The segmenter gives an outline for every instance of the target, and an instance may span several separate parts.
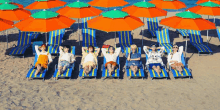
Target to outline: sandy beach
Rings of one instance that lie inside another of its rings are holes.
[[[71,80],[65,79],[59,79],[58,81],[54,81],[52,77],[54,71],[55,65],[58,61],[58,57],[53,55],[53,61],[48,72],[47,72],[44,83],[41,79],[38,79],[27,81],[26,76],[29,65],[34,62],[34,57],[31,53],[31,51],[27,52],[25,58],[12,57],[8,55],[14,44],[17,44],[18,36],[18,31],[16,28],[8,30],[9,38],[8,50],[7,47],[6,39],[2,32],[0,34],[0,90],[0,109],[3,110],[147,110],[216,110],[220,109],[220,85],[219,87],[220,79],[219,69],[220,61],[220,43],[215,30],[209,31],[209,47],[213,50],[213,55],[203,55],[199,56],[195,48],[189,45],[188,44],[187,57],[187,63],[192,71],[193,79],[185,78],[174,79],[172,73],[169,72],[170,79],[157,79],[151,80],[148,72],[144,72],[147,77],[144,80],[138,79],[127,80],[127,76],[123,70],[125,63],[125,59],[124,54],[120,53],[121,74],[120,79],[111,79],[101,80],[101,69],[98,70],[98,75],[97,79],[90,79],[80,80],[78,76],[79,72],[79,66],[81,59],[81,47],[79,44],[77,30],[77,23],[75,23],[71,29],[66,29],[66,31],[63,43],[72,46],[76,46],[76,66],[74,72],[73,70]],[[100,47],[104,44],[114,45],[115,40],[114,37],[114,33],[108,33],[100,31],[97,31],[96,37],[98,46]],[[185,46],[185,40],[182,39],[182,36],[176,33],[175,29],[169,28],[170,40],[176,44]],[[134,33],[133,38],[135,39],[132,41],[140,47],[142,42],[141,27],[131,32]],[[147,30],[147,25],[144,26],[144,45],[150,46],[151,43],[156,43],[156,39],[152,40],[150,34]],[[98,61],[100,69],[103,62],[103,55],[100,53]],[[201,33],[204,42],[206,42],[206,31],[202,31]],[[142,49],[142,59],[144,65],[146,61],[144,53]],[[45,37],[43,33],[38,39],[45,42]],[[164,63],[167,64],[166,54],[163,58]],[[169,12],[168,17],[174,15],[174,12]],[[116,39],[117,46],[119,46],[119,38]],[[207,16],[203,16],[203,18],[207,18]]]

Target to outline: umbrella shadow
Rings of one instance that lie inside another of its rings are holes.
[[[18,41],[18,38],[19,34],[18,33],[16,34],[8,34],[8,43],[15,41]],[[0,38],[0,42],[7,42],[6,35],[1,35]],[[17,43],[16,44],[17,46]]]
[[[219,18],[215,18],[215,24],[216,26],[220,26],[220,19]],[[209,21],[214,23],[214,18],[209,18],[211,19],[207,19],[205,20],[209,20]]]
[[[217,30],[209,30],[208,32],[208,36],[211,37],[218,37]],[[207,36],[207,30],[203,31],[201,31],[201,35]],[[203,39],[203,41],[206,41],[206,39]]]

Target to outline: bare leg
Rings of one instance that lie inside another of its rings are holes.
[[[62,70],[62,66],[61,65],[58,69],[58,75],[60,75]]]
[[[115,66],[113,64],[112,66],[112,72],[116,71],[115,70]]]
[[[180,72],[178,73],[182,73],[182,67],[181,66],[177,66],[176,69],[178,71]]]
[[[92,66],[89,66],[88,71],[87,75],[92,69]]]
[[[63,73],[66,69],[66,66],[63,67]]]
[[[156,71],[158,74],[158,70],[156,66],[152,66],[152,69]]]
[[[107,64],[107,68],[109,72],[109,76],[111,76],[112,70],[112,65],[111,64]]]
[[[37,65],[37,71],[36,69],[35,75],[36,75],[40,72],[41,68],[40,64]]]
[[[138,69],[138,67],[136,66],[134,66],[134,74],[135,76]]]
[[[161,73],[161,70],[160,66],[157,66],[158,73]]]
[[[84,68],[84,72],[87,76],[88,72],[88,68],[89,70],[88,66],[85,66]]]

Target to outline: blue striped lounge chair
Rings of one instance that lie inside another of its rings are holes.
[[[156,36],[156,31],[159,29],[158,20],[155,16],[155,18],[147,18],[148,31],[150,32],[152,37]]]
[[[82,18],[82,29],[87,29],[88,27],[87,20],[89,20],[93,18],[94,17],[85,17],[87,18]]]
[[[120,76],[120,71],[119,73],[120,69],[120,64],[119,55],[117,58],[117,62],[116,60],[118,67],[119,68],[115,69],[115,71],[111,74],[113,75],[109,76],[108,70],[105,66],[105,65],[107,62],[106,63],[106,58],[104,57],[103,56],[104,60],[103,58],[102,72],[102,77],[105,78],[112,77],[119,78]]]
[[[185,29],[177,29],[176,31],[181,34],[182,38],[186,37],[187,35],[188,37],[188,31]]]
[[[183,77],[187,77],[191,78],[192,74],[191,76],[191,71],[185,63],[184,56],[182,53],[181,60],[184,66],[182,74],[180,73],[178,73],[180,72],[176,70],[171,68],[170,66],[170,69],[172,73],[174,78]]]
[[[152,80],[155,78],[164,78],[168,79],[168,77],[169,77],[164,65],[161,66],[161,73],[159,74],[154,70],[151,68],[150,69],[150,65],[146,65],[149,73]],[[146,62],[148,59],[148,57],[146,53]]]
[[[220,42],[220,28],[217,28],[216,30],[218,35],[219,40]]]
[[[47,67],[43,72],[39,73],[36,75],[35,74],[36,69],[34,69],[35,67],[35,63],[36,63],[38,59],[38,55],[36,54],[35,53],[35,57],[34,64],[30,66],[32,66],[29,70],[26,77],[27,79],[31,78],[36,79],[43,79],[43,82],[46,74],[46,73],[48,70],[49,64]]]
[[[95,47],[97,46],[96,41],[96,30],[94,29],[82,29],[82,38],[83,36],[82,41],[83,39],[82,44],[83,47],[89,47],[87,46],[91,45]]]
[[[30,35],[32,39],[37,39],[40,34],[39,32],[29,32],[28,34]]]
[[[24,58],[24,54],[28,47],[29,48],[31,46],[31,42],[32,36],[29,35],[31,34],[27,34],[31,32],[20,32],[19,30],[19,34],[17,46],[14,44],[15,47],[13,48],[9,54],[10,55],[23,55]]]
[[[142,61],[140,61],[141,65],[142,65],[137,72],[137,73],[135,76],[132,70],[131,71],[130,67],[126,66],[128,65],[128,61],[126,60],[125,68],[127,75],[128,78],[141,78],[142,76],[142,80],[145,76],[144,73],[144,67],[142,63]],[[130,49],[131,48],[126,48],[126,56],[131,52]],[[138,47],[137,49],[137,53],[138,51],[141,55],[141,47]]]
[[[168,29],[158,29],[160,30],[156,31],[157,41],[159,45],[160,46],[164,46],[165,47],[165,51],[167,54],[171,52],[172,52],[172,46],[170,40],[169,33]]]
[[[75,63],[71,64],[69,68],[66,69],[63,73],[64,74],[58,75],[58,67],[56,64],[55,69],[54,76],[53,74],[54,79],[59,78],[67,78],[71,79],[72,73],[72,72],[74,69],[75,64],[73,64]],[[71,46],[71,52],[74,56],[75,54],[75,46]],[[59,63],[59,62],[58,61],[58,63]]]
[[[51,31],[49,34],[49,40],[47,44],[48,52],[51,54],[58,54],[59,52],[59,46],[61,46],[63,37],[65,33],[65,29],[61,29],[59,30]]]
[[[82,67],[82,65],[79,66],[79,77],[82,78],[95,78],[96,80],[98,68],[98,63],[97,66],[95,69],[91,70],[89,74],[87,75],[86,76]],[[94,47],[97,48],[99,47]],[[88,51],[87,50],[87,52],[88,52]],[[97,59],[98,59],[98,58],[97,57]]]
[[[203,43],[203,38],[202,40],[200,31],[192,30],[188,30],[188,32],[190,40],[190,44],[194,46],[198,51],[199,55],[201,54],[199,53],[207,53],[211,54],[212,52],[212,51],[208,46]]]
[[[118,33],[119,37],[119,41],[121,48],[122,53],[125,53],[127,47],[130,47],[132,45],[133,37],[131,33],[131,31],[119,31]]]

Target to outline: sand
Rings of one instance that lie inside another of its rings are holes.
[[[54,71],[54,67],[57,62],[57,57],[53,56],[54,60],[44,82],[41,80],[33,80],[27,81],[26,76],[30,64],[34,62],[34,56],[29,53],[24,58],[12,57],[8,56],[8,54],[12,48],[13,44],[17,44],[18,34],[18,29],[11,29],[8,31],[9,35],[9,49],[6,48],[6,39],[1,32],[0,43],[0,77],[0,109],[5,110],[68,110],[134,110],[132,109],[141,110],[149,109],[147,110],[215,110],[220,109],[220,85],[219,87],[220,79],[219,69],[220,61],[220,48],[218,47],[220,43],[217,37],[216,31],[210,31],[211,40],[209,46],[213,51],[213,55],[205,55],[199,56],[197,52],[194,48],[189,46],[187,52],[187,61],[191,70],[192,68],[192,79],[184,78],[174,79],[172,73],[169,71],[170,79],[159,79],[151,80],[149,73],[145,72],[147,78],[143,80],[141,79],[137,79],[127,80],[126,73],[125,75],[123,69],[125,62],[125,57],[120,53],[121,75],[120,79],[111,79],[101,80],[101,69],[98,70],[98,79],[79,80],[78,76],[79,72],[78,66],[81,59],[81,46],[78,45],[77,24],[75,24],[72,29],[68,29],[65,35],[66,39],[63,43],[76,46],[76,67],[72,74],[72,80],[64,79],[60,79],[56,81],[53,80],[52,75]],[[96,36],[98,45],[100,47],[104,44],[109,44],[114,45],[114,33],[107,33],[98,31]],[[170,40],[177,44],[185,46],[185,40],[182,39],[181,36],[174,32],[175,30],[170,28]],[[134,35],[134,43],[141,47],[141,27],[133,31]],[[152,40],[149,33],[146,31],[147,27],[145,24],[144,45],[149,45],[152,43],[156,43],[156,39]],[[99,69],[103,61],[103,55],[100,53],[99,60]],[[142,50],[142,60],[144,64],[146,62],[144,53]],[[206,41],[206,30],[202,34],[205,43]],[[39,39],[45,41],[44,34]],[[165,55],[162,61],[167,62]],[[169,17],[175,14],[173,13],[169,13]],[[117,37],[117,47],[119,40]]]

